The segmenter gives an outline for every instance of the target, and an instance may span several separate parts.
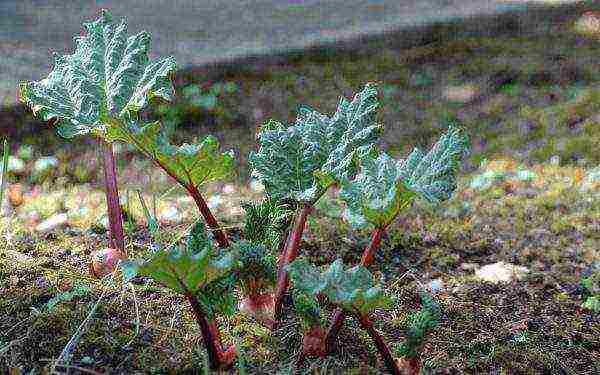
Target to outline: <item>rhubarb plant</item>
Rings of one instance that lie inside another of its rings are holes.
[[[370,272],[363,266],[359,265],[345,270],[342,260],[337,259],[323,273],[304,258],[300,257],[287,266],[294,289],[315,299],[319,296],[324,296],[331,303],[337,306],[358,319],[362,327],[370,335],[383,358],[388,370],[395,374],[400,373],[397,365],[388,346],[380,335],[374,328],[369,316],[376,309],[390,307],[391,299],[385,294],[383,286],[378,283]],[[325,347],[304,346],[304,355],[324,355]],[[323,342],[322,337],[316,337],[312,342]],[[306,336],[310,337],[315,335],[314,330]],[[307,341],[305,337],[305,345]]]
[[[230,315],[236,311],[235,304],[236,299],[233,292],[236,282],[235,270],[239,268],[238,263],[238,257],[236,251],[226,251],[218,250],[213,241],[212,235],[206,231],[203,223],[197,223],[190,232],[185,246],[179,246],[175,245],[170,248],[154,252],[149,259],[122,262],[122,268],[126,282],[136,276],[144,276],[152,279],[175,292],[185,296],[191,307],[195,318],[200,327],[207,353],[211,369],[219,369],[231,365],[236,356],[233,348],[224,349],[221,343],[219,332],[215,319],[217,314]]]
[[[244,239],[233,244],[240,255],[241,268],[239,274],[240,285],[244,299],[239,302],[239,310],[247,313],[269,326],[273,326],[275,322],[272,320],[274,304],[272,290],[276,281],[277,255],[283,245],[283,241],[290,222],[291,211],[289,206],[279,201],[268,198],[259,203],[246,202],[241,205],[246,212],[243,229]]]
[[[430,295],[425,292],[420,292],[421,308],[410,316],[405,334],[407,338],[400,348],[400,355],[405,358],[410,375],[419,375],[422,367],[420,356],[420,351],[423,345],[426,335],[438,325],[441,317],[441,310],[439,305]]]
[[[345,216],[352,226],[359,228],[369,227],[373,229],[372,239],[362,254],[361,265],[368,266],[372,263],[374,254],[379,247],[385,231],[400,213],[409,207],[415,199],[419,198],[430,204],[438,204],[449,199],[456,188],[456,179],[461,160],[469,148],[468,138],[460,128],[451,125],[449,129],[430,150],[427,155],[417,148],[405,160],[396,160],[382,152],[377,156],[368,155],[362,160],[359,173],[351,180],[344,181],[339,197],[347,204]],[[331,347],[345,319],[344,309],[336,309],[326,336],[326,347]]]
[[[56,56],[53,69],[46,78],[39,81],[21,83],[19,95],[21,101],[29,106],[35,115],[44,121],[53,121],[60,136],[69,139],[77,136],[90,134],[101,139],[104,167],[109,221],[111,237],[111,247],[117,249],[124,254],[125,248],[121,212],[119,201],[115,161],[110,140],[107,135],[109,129],[125,122],[131,115],[140,111],[152,97],[160,97],[169,100],[174,92],[169,77],[174,71],[176,67],[174,59],[170,57],[154,61],[149,60],[150,35],[144,31],[132,36],[127,37],[127,25],[125,21],[115,24],[109,12],[103,11],[99,19],[84,24],[85,35],[75,38],[76,48],[72,55]]]
[[[382,127],[376,124],[375,117],[378,105],[376,87],[369,84],[350,101],[342,97],[332,118],[307,107],[300,108],[295,124],[287,126],[275,121],[269,121],[262,128],[258,136],[259,149],[248,157],[254,173],[265,186],[266,193],[270,198],[278,200],[288,199],[297,203],[299,208],[295,222],[281,255],[275,298],[275,319],[279,318],[282,301],[288,285],[288,277],[285,266],[297,257],[299,245],[307,218],[313,206],[329,187],[351,176],[356,170],[358,157],[372,153],[382,131]]]

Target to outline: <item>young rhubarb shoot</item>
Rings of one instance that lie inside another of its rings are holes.
[[[319,295],[325,296],[332,304],[357,317],[362,327],[371,336],[389,371],[395,374],[401,374],[389,348],[379,333],[374,329],[373,325],[368,317],[375,309],[389,307],[391,300],[385,294],[381,285],[377,284],[372,274],[363,266],[359,265],[346,270],[341,260],[334,261],[325,272],[321,272],[304,258],[300,257],[287,266],[293,283],[293,288],[305,294],[315,298]]]
[[[420,293],[421,301],[421,309],[410,316],[409,323],[406,332],[407,339],[402,345],[400,349],[400,353],[406,360],[409,375],[416,375],[420,374],[421,367],[420,350],[423,344],[426,334],[436,327],[439,323],[441,312],[439,304],[426,292]]]
[[[368,156],[362,160],[360,172],[352,181],[345,181],[339,196],[347,205],[345,216],[354,228],[369,226],[374,228],[372,240],[363,253],[360,265],[367,266],[371,264],[374,253],[378,248],[383,234],[387,228],[403,210],[410,206],[415,198],[421,198],[431,204],[438,204],[449,199],[456,188],[456,178],[461,161],[469,146],[467,138],[459,127],[450,126],[450,128],[431,149],[426,155],[416,148],[406,160],[395,160],[383,152],[378,157]],[[334,314],[326,336],[327,346],[329,350],[343,323],[345,317],[343,309],[337,309]]]
[[[129,280],[136,275],[149,277],[174,291],[186,297],[201,331],[208,356],[211,369],[220,369],[231,365],[234,358],[234,352],[230,349],[226,350],[222,347],[218,328],[215,322],[216,313],[231,314],[236,311],[233,290],[236,278],[233,271],[238,268],[236,252],[219,252],[213,244],[212,236],[207,233],[203,223],[197,223],[191,231],[185,247],[174,246],[170,249],[157,251],[147,260],[126,261],[122,263],[125,280]]]
[[[307,107],[301,109],[294,125],[286,126],[275,121],[266,122],[258,136],[259,150],[251,154],[249,159],[255,175],[261,180],[269,197],[280,200],[289,199],[298,203],[299,209],[295,223],[281,256],[275,300],[275,318],[279,318],[283,297],[287,289],[288,278],[285,266],[296,258],[306,220],[314,204],[326,191],[330,186],[347,178],[355,172],[358,158],[372,152],[383,128],[375,123],[376,110],[378,106],[376,90],[374,84],[367,84],[363,90],[350,101],[342,97],[334,115],[329,117]]]
[[[246,212],[243,231],[245,239],[232,245],[240,255],[241,268],[238,274],[244,299],[239,302],[239,310],[251,315],[261,322],[270,327],[274,325],[273,316],[274,301],[271,289],[275,286],[276,278],[277,254],[289,225],[291,212],[288,206],[276,200],[268,198],[257,204],[248,202],[241,204]]]
[[[168,78],[175,70],[175,60],[171,57],[151,62],[148,57],[150,42],[150,35],[144,31],[128,38],[125,20],[115,25],[109,12],[103,11],[97,20],[84,24],[86,34],[76,38],[76,48],[73,54],[56,57],[53,69],[45,79],[34,82],[25,82],[20,84],[20,100],[31,108],[34,114],[45,121],[54,120],[59,135],[65,138],[72,138],[79,135],[92,134],[107,143],[107,129],[142,109],[151,97],[160,97],[168,100],[172,97],[173,88]],[[111,244],[124,253],[124,237],[117,189],[116,172],[112,150],[107,146],[103,149],[108,207],[108,214],[111,232]]]

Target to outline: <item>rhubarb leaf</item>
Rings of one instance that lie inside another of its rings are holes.
[[[300,292],[315,296],[322,294],[326,296],[330,302],[339,306],[352,313],[368,314],[375,309],[389,306],[390,300],[385,294],[381,286],[376,283],[372,274],[364,266],[356,266],[345,270],[343,262],[339,259],[332,263],[326,271],[321,272],[301,256],[288,266],[288,271],[294,287]]]
[[[358,158],[372,152],[382,130],[375,122],[375,115],[377,107],[377,92],[374,85],[368,84],[351,102],[342,97],[334,117],[329,117],[307,107],[301,109],[294,125],[287,127],[275,121],[271,121],[265,124],[258,136],[259,150],[250,155],[250,161],[254,174],[262,181],[268,194],[275,199],[292,199],[296,201],[313,203],[334,183],[339,182],[354,173]]]
[[[20,100],[32,108],[34,114],[45,121],[55,119],[58,133],[63,137],[68,138],[90,133],[103,138],[108,127],[120,119],[136,113],[146,106],[151,97],[160,97],[169,101],[173,94],[173,87],[169,78],[176,69],[176,64],[173,56],[151,62],[148,56],[151,38],[149,34],[143,31],[133,36],[127,36],[127,25],[124,20],[117,24],[113,23],[110,13],[103,10],[98,20],[84,24],[86,34],[75,39],[76,47],[74,54],[56,57],[54,66],[47,78],[36,82],[25,82],[20,84]]]
[[[130,120],[123,126],[110,128],[106,135],[109,141],[118,140],[135,145],[138,150],[156,162],[169,175],[186,188],[197,187],[207,183],[230,178],[233,172],[234,162],[233,151],[221,152],[219,142],[212,136],[206,136],[203,141],[198,144],[191,144],[185,143],[179,146],[172,145],[169,141],[157,122],[139,126],[136,121]]]
[[[232,269],[236,268],[237,258],[234,252],[220,254],[214,244],[210,235],[206,231],[202,223],[197,223],[192,229],[188,238],[187,247],[173,246],[167,250],[154,252],[149,260],[139,260],[122,262],[124,273],[128,278],[137,275],[149,277],[178,293],[189,293],[193,294],[200,293],[204,290],[208,292],[213,283],[229,275]]]
[[[419,194],[421,198],[432,204],[438,204],[450,198],[457,187],[457,174],[462,160],[470,148],[468,137],[462,128],[451,125],[448,131],[439,138],[426,155],[418,147],[403,161],[401,174],[403,180],[409,188]]]
[[[369,224],[379,228],[386,228],[402,210],[410,205],[415,198],[419,197],[432,204],[437,204],[450,198],[456,187],[457,173],[463,156],[468,148],[468,140],[460,128],[451,126],[448,132],[442,136],[426,155],[418,149],[414,150],[406,160],[395,160],[383,152],[378,157],[368,156],[362,159],[360,171],[352,181],[345,182],[340,192],[340,196],[347,206],[345,216],[354,227],[362,227]]]
[[[340,192],[340,197],[347,205],[345,216],[353,227],[363,227],[368,223],[382,229],[391,223],[399,212],[410,204],[416,194],[407,188],[402,179],[402,161],[397,161],[382,152],[377,158],[370,157],[363,159],[360,172],[351,183],[344,184]]]

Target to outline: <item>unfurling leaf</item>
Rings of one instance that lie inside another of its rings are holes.
[[[48,77],[40,81],[21,83],[20,88],[20,100],[30,106],[35,114],[45,121],[56,119],[57,131],[62,137],[69,138],[79,135],[90,133],[103,138],[108,127],[113,126],[123,118],[133,115],[145,107],[151,97],[160,97],[170,101],[173,94],[173,88],[169,77],[176,69],[175,59],[170,57],[151,62],[147,54],[150,47],[150,35],[146,32],[141,32],[133,36],[127,36],[127,25],[124,20],[118,25],[113,22],[110,13],[104,10],[98,20],[84,24],[86,34],[76,39],[76,49],[73,54],[56,57],[54,66]]]
[[[245,239],[254,244],[264,244],[272,253],[277,251],[281,240],[292,219],[293,211],[290,206],[274,199],[265,198],[261,203],[243,202],[242,207],[245,211],[244,227],[243,231]]]
[[[401,355],[407,357],[414,357],[418,356],[418,352],[424,341],[427,334],[435,328],[439,323],[441,316],[441,309],[439,305],[430,295],[425,292],[421,292],[421,301],[422,305],[420,310],[411,314],[406,331],[406,335],[407,339],[400,348]]]
[[[347,178],[355,172],[358,157],[371,153],[383,128],[375,123],[375,115],[377,107],[377,92],[373,84],[369,84],[350,101],[342,98],[333,117],[326,116],[306,107],[301,109],[294,125],[287,127],[275,121],[271,121],[265,124],[258,136],[259,150],[249,156],[253,171],[265,186],[267,194],[276,199],[291,199],[301,202],[314,202],[333,184]]]
[[[171,145],[165,134],[161,131],[160,124],[155,122],[140,126],[134,121],[130,120],[124,126],[111,128],[107,133],[108,140],[113,141],[118,140],[135,145],[138,150],[156,162],[168,174],[186,188],[197,187],[207,183],[230,178],[233,172],[234,160],[233,151],[221,152],[219,142],[212,136],[206,136],[200,144],[184,144],[180,146]]]
[[[125,261],[122,265],[128,278],[137,275],[149,277],[178,293],[201,294],[211,288],[213,283],[229,276],[232,270],[236,266],[237,258],[234,252],[219,253],[213,242],[211,237],[206,231],[202,223],[198,223],[193,228],[188,238],[187,247],[174,246],[168,250],[154,252],[149,260]]]
[[[332,263],[325,272],[321,272],[301,256],[288,266],[288,270],[295,289],[302,293],[314,296],[321,294],[325,295],[331,303],[335,304],[353,313],[367,314],[375,309],[387,306],[390,301],[381,288],[376,282],[372,274],[364,267],[359,265],[345,270],[343,262],[339,259]]]
[[[354,180],[345,182],[339,196],[347,203],[346,217],[353,226],[360,227],[369,224],[379,228],[384,228],[391,223],[400,211],[409,206],[415,197],[420,197],[433,205],[449,199],[456,188],[456,177],[462,158],[468,147],[468,140],[459,128],[451,126],[448,132],[447,131],[425,156],[419,149],[415,149],[406,160],[395,160],[383,152],[378,156],[368,156],[362,159],[360,171]]]

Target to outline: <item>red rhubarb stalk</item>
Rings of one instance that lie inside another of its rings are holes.
[[[292,262],[298,255],[299,244],[305,227],[306,221],[312,209],[312,205],[308,203],[305,203],[296,219],[293,229],[288,238],[282,255],[282,260],[279,267],[276,288],[274,307],[274,317],[277,322],[281,315],[282,304],[284,295],[287,290],[289,283],[289,277],[285,267]]]
[[[223,350],[220,338],[220,334],[218,328],[214,322],[209,322],[205,313],[199,303],[198,299],[191,293],[187,292],[185,295],[192,309],[195,318],[200,327],[201,332],[203,337],[203,341],[207,352],[209,364],[211,370],[217,370],[225,368],[232,364],[235,358],[235,352],[231,347],[226,351]]]
[[[346,315],[343,309],[337,308],[335,311],[325,338],[327,351],[330,352],[334,341],[343,325]],[[385,233],[386,227],[377,228],[373,233],[370,243],[365,249],[362,256],[360,265],[367,267],[373,262],[373,256],[375,252],[379,247],[384,233]]]
[[[117,249],[125,256],[124,234],[122,222],[122,214],[120,206],[117,182],[116,165],[111,143],[102,142],[103,163],[105,179],[105,189],[107,202],[110,236],[110,247]]]
[[[371,321],[368,317],[360,315],[358,319],[362,328],[369,334],[382,357],[387,368],[392,374],[397,375],[401,375],[400,369],[389,348],[385,342],[383,338],[375,329]]]
[[[215,217],[206,203],[199,190],[194,186],[187,186],[187,190],[194,200],[200,212],[204,218],[207,224],[212,230],[215,238],[221,248],[227,248],[231,245],[226,235],[222,229],[221,229],[219,224]]]
[[[175,174],[168,168],[155,158],[152,158],[154,162],[178,183],[186,189],[195,202],[201,214],[204,218],[206,223],[212,231],[217,242],[221,248],[228,248],[230,245],[228,238],[221,228],[215,217],[212,213],[201,193],[196,186],[187,183]]]

